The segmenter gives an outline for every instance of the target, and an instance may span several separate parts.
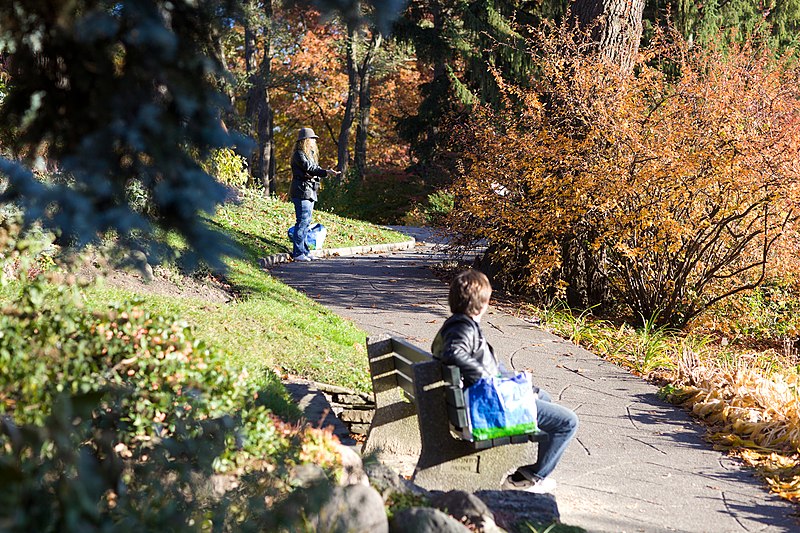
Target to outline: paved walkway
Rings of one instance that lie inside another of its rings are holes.
[[[683,411],[656,398],[657,388],[583,349],[492,308],[484,320],[484,332],[506,364],[516,369],[531,369],[536,384],[549,391],[556,400],[578,412],[581,424],[576,441],[572,444],[552,476],[560,483],[555,494],[562,522],[583,527],[591,532],[781,532],[800,531],[794,506],[770,494],[752,472],[724,454],[716,451],[702,438],[704,430]],[[281,265],[270,271],[278,278],[355,323],[370,334],[387,333],[403,336],[428,350],[434,335],[447,316],[447,286],[433,276],[428,266],[445,259],[433,245],[418,245],[415,250]],[[418,240],[428,237],[408,229]]]

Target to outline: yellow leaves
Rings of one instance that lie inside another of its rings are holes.
[[[641,248],[631,248],[627,243],[623,242],[618,242],[614,248],[620,255],[629,259],[633,261],[642,256],[644,252]]]
[[[634,261],[639,279],[610,278],[610,282],[630,303],[642,298],[657,301],[668,291],[687,294],[685,306],[699,305],[731,290],[721,279],[759,258],[755,243],[767,242],[782,230],[763,213],[789,212],[800,200],[797,149],[800,145],[800,106],[795,94],[782,92],[768,61],[755,64],[745,56],[702,56],[667,40],[641,52],[643,57],[667,57],[680,63],[680,80],[643,64],[634,76],[622,81],[563,41],[567,37],[555,34],[543,37],[535,48],[541,54],[531,58],[541,72],[534,87],[502,86],[528,103],[546,101],[549,105],[521,114],[481,108],[461,124],[454,152],[464,154],[464,179],[454,187],[459,207],[450,221],[454,229],[489,238],[490,243],[514,243],[515,249],[503,251],[500,273],[522,289],[553,291],[560,274],[554,267],[566,261],[552,242],[563,244],[585,228],[586,240],[582,243],[610,271],[626,271]],[[627,295],[626,286],[654,287],[651,295]],[[752,228],[764,234],[743,243]],[[742,255],[732,259],[724,254],[733,249]],[[731,262],[729,270],[719,266],[720,258]],[[766,103],[781,113],[766,113]],[[687,274],[683,265],[694,266]],[[787,65],[785,73],[797,72]]]
[[[747,462],[756,467],[765,476],[773,491],[785,498],[796,500],[800,499],[800,457],[797,452],[800,448],[800,415],[797,386],[800,376],[793,372],[781,374],[768,374],[749,368],[726,371],[701,367],[694,361],[681,370],[681,374],[695,383],[687,390],[695,392],[690,397],[692,413],[711,424],[713,429],[709,436],[717,448],[734,451]]]

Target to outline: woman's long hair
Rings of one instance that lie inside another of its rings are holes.
[[[295,145],[295,151],[301,151],[314,165],[318,165],[318,149],[316,139],[312,138],[305,138],[307,139],[298,140]]]

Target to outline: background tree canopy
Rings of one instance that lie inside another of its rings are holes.
[[[212,149],[242,142],[224,129],[219,112],[227,103],[217,89],[217,80],[225,75],[222,66],[213,54],[215,29],[226,20],[231,6],[218,2],[121,1],[87,0],[65,3],[44,0],[21,3],[4,0],[0,5],[0,50],[7,59],[7,69],[12,81],[0,109],[0,129],[7,158],[0,161],[0,170],[10,178],[2,200],[18,202],[29,221],[41,220],[46,227],[60,233],[61,241],[80,245],[109,230],[115,230],[121,239],[142,238],[151,245],[166,240],[160,230],[176,230],[190,248],[183,257],[191,262],[201,258],[218,267],[220,253],[231,252],[224,239],[201,221],[224,198],[225,190],[196,161]],[[36,178],[36,173],[53,170],[57,180],[46,183]],[[145,207],[137,208],[133,202],[137,195],[146,197]]]
[[[59,234],[61,244],[82,245],[112,229],[123,244],[136,244],[156,258],[174,250],[165,235],[175,230],[185,241],[182,259],[191,264],[203,259],[216,269],[222,266],[220,257],[234,252],[228,241],[203,221],[225,197],[226,191],[199,163],[215,149],[234,146],[246,153],[252,147],[249,141],[227,130],[221,119],[232,99],[220,91],[229,75],[223,60],[221,35],[242,19],[240,2],[224,0],[176,1],[140,0],[81,0],[66,3],[43,0],[21,3],[4,0],[0,1],[0,51],[5,75],[12,82],[4,89],[0,115],[3,149],[0,172],[9,178],[1,201],[19,204],[28,222],[38,221]],[[365,2],[377,28],[386,33],[404,2],[397,0],[390,2]],[[345,20],[362,20],[361,2],[323,2],[319,5],[328,12],[339,11]]]
[[[454,203],[447,189],[468,179],[483,146],[496,142],[475,133],[481,128],[506,144],[489,151],[501,160],[488,160],[482,176],[507,173],[523,154],[545,161],[541,206],[560,201],[571,176],[588,183],[607,172],[606,184],[627,175],[619,143],[656,142],[645,150],[648,163],[669,154],[687,160],[709,154],[691,173],[665,159],[661,179],[719,179],[724,172],[716,157],[739,159],[747,148],[761,155],[762,175],[789,175],[751,141],[764,135],[763,123],[774,118],[764,111],[740,122],[747,135],[703,153],[698,147],[709,128],[675,136],[698,105],[664,117],[657,113],[666,108],[646,90],[631,90],[635,83],[646,84],[672,104],[693,75],[712,88],[723,74],[698,69],[678,55],[654,53],[659,24],[670,19],[692,57],[705,49],[721,58],[742,56],[738,41],[757,42],[762,61],[784,52],[797,22],[795,0],[767,10],[742,2],[716,6],[658,5],[642,12],[643,2],[623,4],[609,0],[579,0],[570,18],[562,0],[534,4],[512,0],[401,2],[356,1],[201,0],[197,2],[80,0],[62,6],[42,0],[19,5],[0,0],[0,45],[2,73],[0,124],[4,152],[0,170],[8,179],[2,199],[19,205],[27,218],[59,233],[61,243],[82,245],[112,230],[122,244],[142,246],[151,258],[179,248],[184,260],[222,267],[221,257],[234,251],[205,219],[227,195],[221,183],[262,187],[270,194],[281,194],[297,127],[310,126],[319,134],[323,165],[357,169],[342,183],[328,183],[322,202],[341,213],[395,223],[403,211],[392,202],[417,205],[439,219]],[[561,270],[552,283],[567,284],[574,303],[591,304],[606,301],[609,283],[629,283],[620,272],[638,272],[643,245],[633,243],[624,254],[561,220],[555,220],[555,235],[510,262],[502,259],[508,279],[526,280],[528,290],[549,256]],[[686,290],[673,274],[661,272],[665,285],[647,284],[649,292],[677,291],[672,303],[662,305],[653,294],[630,299],[636,313],[675,312],[685,320],[710,303],[694,294],[710,288],[704,277]],[[643,209],[638,200],[624,212],[573,203],[571,223],[623,222],[636,213],[675,212]],[[613,64],[622,72],[600,80],[590,91],[580,76],[583,58]],[[512,211],[495,209],[499,196],[459,187],[451,191],[474,208],[487,199],[486,212],[505,215]],[[567,52],[547,41],[558,31],[571,33],[577,48],[566,72]],[[776,210],[775,226],[763,232],[770,244],[753,264],[764,265],[774,236],[782,232],[781,214],[792,206]],[[497,225],[474,226],[481,212],[466,220],[454,219],[452,230],[482,233]],[[791,60],[769,66],[787,74],[763,76],[781,85],[792,76]],[[770,125],[770,140],[792,138],[788,120]],[[780,193],[772,192],[753,201],[759,213]],[[531,221],[509,219],[504,230],[514,234]],[[605,153],[603,163],[579,176],[574,173]],[[526,149],[504,153],[510,138],[526,143]],[[707,42],[729,17],[732,31]],[[652,125],[665,125],[671,136],[655,139]],[[620,267],[615,272],[594,268],[616,258]],[[501,232],[492,236],[495,253],[507,243]],[[646,128],[632,135],[630,121],[644,121]],[[791,108],[793,96],[782,90],[775,94]],[[736,288],[758,284],[758,278],[737,280]],[[719,92],[704,106],[726,105]],[[255,144],[230,131],[237,129],[253,136]],[[716,269],[707,259],[686,263]],[[754,96],[751,103],[757,110],[766,105]],[[247,160],[219,148],[236,148]],[[741,185],[741,171],[727,182]],[[651,107],[631,111],[638,100]],[[643,28],[646,48],[638,50]],[[735,66],[752,77],[756,70]],[[554,284],[545,293],[562,294]],[[629,100],[605,97],[625,93]],[[545,162],[551,140],[554,155]]]

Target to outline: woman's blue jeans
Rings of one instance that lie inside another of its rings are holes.
[[[314,201],[305,199],[291,198],[295,208],[296,222],[293,243],[292,257],[297,257],[301,255],[309,255],[310,253],[306,240],[309,228],[311,223]]]
[[[576,432],[579,424],[577,415],[571,410],[551,402],[551,396],[539,388],[539,396],[536,400],[537,414],[537,426],[543,431],[548,433],[549,438],[539,443],[537,464],[520,467],[519,470],[532,474],[540,478],[545,478],[553,471]]]

